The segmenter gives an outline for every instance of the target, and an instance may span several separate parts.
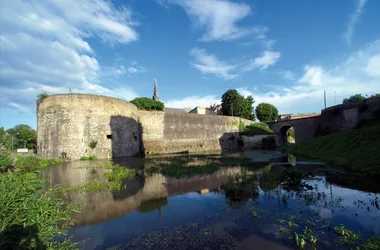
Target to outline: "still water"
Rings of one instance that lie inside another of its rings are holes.
[[[325,171],[325,166],[318,163],[297,160],[292,156],[285,156],[277,152],[252,151],[243,153],[227,155],[234,157],[248,157],[252,159],[252,164],[234,167],[224,166],[211,173],[188,176],[171,177],[160,174],[142,174],[134,180],[128,180],[127,189],[117,192],[78,192],[68,194],[65,198],[68,203],[85,203],[81,213],[72,215],[78,223],[68,231],[76,242],[82,242],[80,249],[279,249],[297,249],[297,244],[302,244],[300,238],[304,239],[306,248],[329,249],[347,249],[370,237],[380,235],[380,213],[379,204],[380,183],[357,179],[337,171]],[[48,186],[58,184],[69,187],[86,182],[104,180],[102,174],[110,170],[104,166],[112,163],[106,159],[94,161],[75,161],[52,167],[41,172],[41,176],[50,179]],[[149,169],[163,161],[169,165],[184,156],[178,155],[143,159],[137,158],[130,158],[117,161],[120,165],[136,169]],[[341,225],[359,236],[353,240],[343,240],[335,230]],[[298,170],[308,174],[300,176]],[[199,159],[194,161],[205,161],[204,157]]]

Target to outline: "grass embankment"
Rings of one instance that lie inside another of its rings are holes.
[[[360,128],[329,135],[318,137],[299,143],[293,145],[289,148],[289,152],[298,155],[308,157],[308,158],[321,160],[328,164],[346,169],[347,170],[366,175],[373,175],[380,176],[380,124],[371,125]]]
[[[274,130],[273,132],[269,127],[268,124],[264,123],[254,123],[245,127],[244,131],[242,131],[242,135],[252,136],[257,135],[270,135],[274,134]]]

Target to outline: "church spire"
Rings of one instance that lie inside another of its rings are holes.
[[[152,99],[156,101],[159,101],[159,98],[157,85],[157,81],[155,78],[154,83],[154,94]]]

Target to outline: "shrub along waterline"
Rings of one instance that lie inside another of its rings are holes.
[[[73,206],[65,204],[59,195],[62,188],[58,186],[42,192],[43,181],[38,179],[37,174],[33,173],[9,173],[0,175],[0,240],[0,249],[75,249],[78,245],[67,238],[59,241],[53,239],[57,236],[64,236],[67,228],[74,224],[70,216],[74,212],[79,212],[80,205]]]
[[[33,155],[21,156],[23,155],[12,155],[11,153],[7,152],[1,152],[0,155],[0,168],[5,169],[5,168],[14,167],[14,170],[24,172],[28,172],[35,171],[41,169],[46,168],[50,166],[60,164],[64,162],[64,160],[58,159],[41,159]]]
[[[84,156],[79,159],[81,160],[95,160],[98,158],[96,156],[92,155],[90,156]]]

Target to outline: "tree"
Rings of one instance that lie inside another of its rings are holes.
[[[261,103],[255,108],[256,116],[259,120],[261,122],[268,122],[276,120],[278,117],[278,109],[274,106],[272,104],[266,103]]]
[[[366,99],[363,95],[359,94],[356,94],[349,97],[350,98],[346,98],[343,100],[343,104],[348,103],[350,103],[363,100]]]
[[[249,96],[246,98],[239,94],[238,91],[234,89],[230,89],[225,92],[222,97],[222,109],[223,115],[232,116],[236,116],[252,120],[256,119],[255,118],[253,111],[253,107],[252,106],[254,102],[253,96]]]
[[[142,110],[164,110],[164,105],[162,102],[158,101],[145,97],[138,97],[131,101],[131,103],[132,103]]]
[[[0,127],[0,151],[3,148],[8,148],[7,137],[6,139],[7,135],[5,132],[5,131],[4,127]]]
[[[12,148],[12,142],[13,144],[13,148],[24,148],[25,146],[30,149],[35,147],[37,142],[37,135],[36,131],[29,126],[24,124],[20,124],[6,131],[7,135],[6,134],[7,145],[9,145],[9,148]]]
[[[375,93],[377,94],[372,95],[370,98],[380,98],[380,93]]]

